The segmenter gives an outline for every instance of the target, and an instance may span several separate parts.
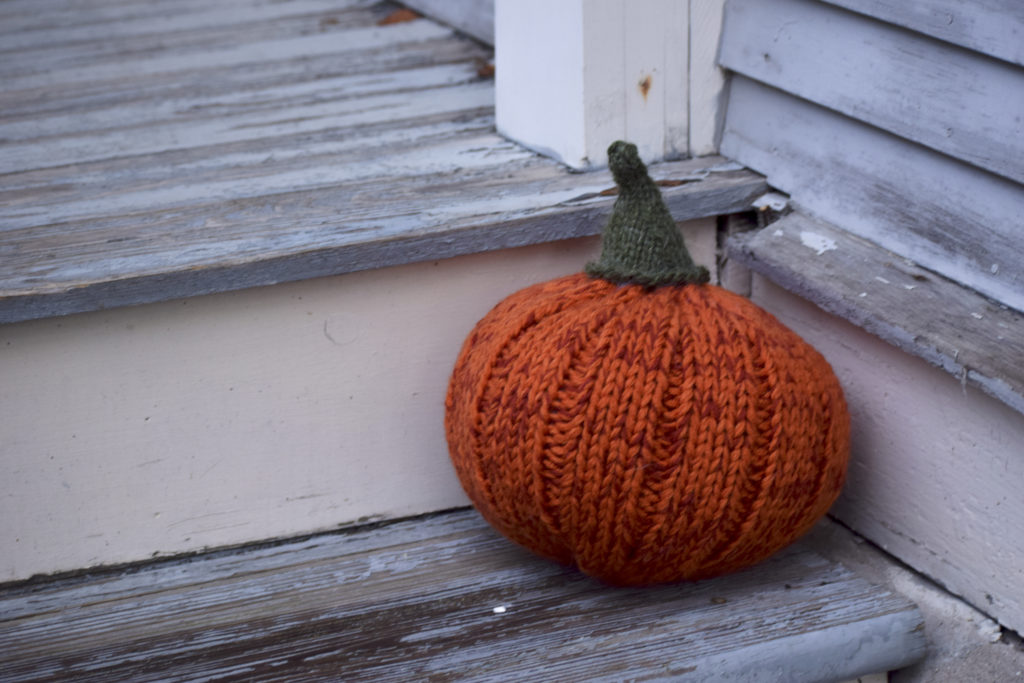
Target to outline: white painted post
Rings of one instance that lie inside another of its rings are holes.
[[[673,0],[496,0],[495,12],[497,125],[500,132],[524,145],[562,161],[573,168],[588,169],[606,165],[605,148],[616,139],[627,139],[637,144],[644,159],[650,161],[688,155],[689,85],[689,2]]]

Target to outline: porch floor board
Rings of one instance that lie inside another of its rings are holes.
[[[597,233],[613,199],[599,193],[614,186],[608,173],[576,174],[504,139],[495,133],[493,80],[479,71],[492,57],[490,49],[428,19],[381,24],[398,6],[377,0],[231,0],[227,3],[169,0],[9,0],[0,4],[0,323],[185,297]],[[660,164],[655,177],[676,181],[665,191],[680,220],[743,210],[766,188],[762,177],[717,158]]]
[[[12,587],[0,593],[0,679],[5,681],[356,680],[579,681],[664,680],[823,681],[847,679],[900,667],[921,657],[924,646],[921,616],[916,606],[797,545],[752,569],[714,580],[643,589],[612,588],[528,553],[495,534],[475,512],[462,510],[264,548],[168,562],[138,569]]]

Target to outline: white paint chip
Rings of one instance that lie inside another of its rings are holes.
[[[867,292],[861,292],[858,296],[862,298],[867,297]]]
[[[709,169],[710,172],[725,172],[743,170],[746,168],[744,165],[734,161],[728,161],[714,166]]]
[[[780,229],[776,229],[773,234],[773,236],[779,237],[784,236],[784,232]]]
[[[835,240],[811,231],[801,231],[800,236],[801,243],[812,250],[816,251],[817,255],[821,255],[828,251],[838,249]]]
[[[753,201],[753,207],[760,211],[771,210],[778,212],[784,211],[789,201],[789,197],[780,193],[770,192],[759,197]]]
[[[503,606],[498,606],[493,608],[492,612],[495,614],[502,614],[506,612],[507,611],[507,607],[502,605]]]
[[[885,284],[891,284],[890,281],[883,277],[879,276],[875,276],[874,279]]]
[[[975,318],[980,320],[983,319],[983,315],[979,313],[973,312],[970,314]]]

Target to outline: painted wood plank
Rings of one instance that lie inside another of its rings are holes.
[[[1018,182],[1024,182],[1024,68],[970,52],[858,15],[811,0],[738,0],[728,5],[720,59],[724,66],[752,78]],[[1017,42],[1024,43],[1024,31]]]
[[[624,6],[621,51],[624,66],[623,82],[616,84],[625,98],[625,111],[621,131],[596,142],[604,149],[616,139],[634,140],[647,159],[677,159],[688,155],[688,54],[689,4],[685,2],[636,0]],[[585,85],[585,92],[595,87],[594,82],[605,75],[590,67],[584,54],[584,77],[591,82]],[[584,46],[592,52],[611,48],[600,35],[591,35]],[[588,12],[597,13],[604,11],[602,3],[594,2],[588,8]],[[599,101],[583,105],[588,114]],[[599,159],[604,155],[590,155]]]
[[[824,222],[794,212],[764,230],[736,235],[730,242],[730,256],[796,294],[878,336],[901,349],[949,372],[959,380],[977,387],[1024,414],[1024,314],[998,305],[978,294]]]
[[[277,3],[252,0],[253,14],[242,12],[243,0],[227,9],[191,2],[175,14],[178,28],[158,50],[131,57],[146,23],[162,10],[128,0],[69,5],[53,0],[51,25],[37,34],[57,41],[31,50],[13,50],[0,67],[13,74],[0,89],[0,173],[4,173],[0,250],[4,265],[0,296],[7,321],[221,291],[596,233],[613,199],[598,194],[612,186],[609,175],[577,176],[497,137],[493,130],[493,83],[477,74],[478,60],[487,54],[479,45],[427,20],[378,27],[376,18],[394,6],[387,3],[340,3],[339,10],[349,9],[330,34],[293,24],[273,38],[266,30],[289,17],[319,21],[323,7],[310,0]],[[744,209],[764,186],[763,179],[714,158],[656,170],[676,185],[667,192],[680,220]],[[105,41],[82,41],[85,29],[100,31],[108,20],[123,30]],[[208,44],[188,34],[203,18],[212,20],[204,35],[231,35]],[[31,12],[28,5],[7,6],[11,19]],[[107,50],[85,60],[82,48]]]
[[[718,63],[725,0],[690,0],[689,43],[689,95],[687,105],[689,109],[689,153],[694,156],[717,154],[725,112],[725,73]]]
[[[310,35],[332,35],[343,41],[349,31],[376,24],[386,13],[386,6],[378,4],[367,8],[346,12],[325,12],[317,14],[305,14],[261,21],[238,22],[238,10],[225,14],[236,18],[235,23],[205,24],[198,28],[188,28],[174,32],[166,31],[112,38],[103,35],[105,25],[92,29],[99,34],[96,40],[71,40],[53,43],[47,41],[59,41],[61,36],[36,38],[32,33],[18,35],[33,46],[28,48],[0,49],[0,77],[20,78],[22,83],[31,82],[28,76],[71,69],[81,70],[88,67],[102,68],[127,61],[151,62],[172,57],[186,57],[190,54],[209,50],[211,46],[223,47],[250,43],[289,40]],[[7,48],[12,41],[0,41],[0,48]],[[159,75],[151,75],[150,80],[159,80]],[[215,67],[215,62],[206,66]]]
[[[141,560],[334,529],[361,519],[391,519],[469,504],[448,459],[443,426],[444,395],[456,354],[476,322],[501,299],[522,287],[577,272],[600,253],[599,239],[581,238],[174,301],[0,326],[0,445],[0,549],[0,583],[46,573]],[[705,219],[684,226],[695,255],[715,251],[715,220]]]
[[[8,215],[0,233],[57,224],[115,215],[143,207],[149,210],[254,197],[283,190],[302,191],[349,182],[363,182],[380,176],[388,165],[392,170],[403,166],[412,175],[410,142],[421,157],[433,150],[445,155],[433,161],[433,171],[452,171],[508,163],[520,163],[531,155],[494,138],[492,116],[481,112],[469,119],[470,109],[461,122],[452,122],[453,112],[447,111],[417,119],[416,125],[385,127],[372,136],[342,135],[335,129],[223,144],[198,150],[189,149],[141,158],[114,159],[78,166],[72,179],[62,167],[35,170],[10,176],[10,184],[0,194]]]
[[[109,0],[98,2],[70,2],[66,0],[6,1],[0,4],[0,35],[55,30],[74,30],[78,27],[89,25],[113,25],[115,34],[121,25],[143,21],[158,23],[166,20],[172,22],[189,15],[208,15],[212,8],[210,3],[199,0],[182,0],[173,3],[157,2],[116,2]],[[217,3],[217,7],[249,11],[257,15],[265,13],[292,13],[292,7],[301,10],[314,0],[283,0],[279,3],[272,0],[223,0]],[[368,0],[339,0],[333,3],[333,10],[341,11],[363,4],[368,4]],[[246,16],[240,15],[234,20],[243,22]]]
[[[967,4],[960,0],[824,0],[831,3],[982,53],[1024,66],[1024,6],[1016,0],[974,0]]]
[[[335,0],[295,0],[285,3],[262,4],[252,3],[245,5],[245,16],[239,17],[240,5],[201,3],[191,8],[183,4],[149,3],[138,7],[160,11],[159,15],[135,16],[123,11],[98,23],[95,14],[88,11],[70,25],[51,28],[43,27],[14,29],[18,23],[5,21],[0,11],[0,54],[20,52],[19,59],[25,61],[48,57],[69,58],[75,55],[115,54],[119,52],[159,51],[208,40],[235,42],[254,35],[269,36],[338,30],[368,14],[375,19],[382,18],[390,9],[370,0],[339,2]],[[34,4],[36,16],[42,19],[53,19],[54,13]],[[228,28],[238,31],[233,35]],[[72,8],[65,2],[62,7]]]
[[[113,116],[113,127],[90,130],[91,117],[85,117],[83,130],[36,138],[14,139],[3,145],[0,173],[12,173],[55,166],[73,165],[128,156],[142,156],[177,150],[342,128],[368,127],[382,120],[415,120],[445,112],[449,113],[493,107],[493,86],[477,78],[473,69],[465,66],[456,68],[422,69],[398,74],[399,80],[373,78],[373,85],[352,88],[352,92],[331,92],[330,85],[295,104],[286,96],[275,106],[235,106],[225,102],[205,116],[175,116],[169,120],[137,121],[135,127],[117,127],[117,115]],[[16,136],[26,129],[32,134],[29,126],[13,126]],[[282,95],[271,91],[265,95],[272,100]]]
[[[303,191],[287,191],[222,202],[190,204],[162,210],[77,220],[73,231],[60,223],[5,232],[0,249],[9,268],[0,284],[0,320],[5,322],[224,291],[599,233],[615,199],[601,193],[615,186],[607,171],[579,176],[540,158],[479,168],[454,167],[465,154],[450,149],[451,169],[434,155],[424,152],[427,173],[406,172],[406,181],[387,175],[388,201],[380,202],[381,179],[375,177]],[[746,210],[766,188],[763,178],[714,157],[652,166],[653,176],[675,186],[665,188],[666,201],[678,221]],[[509,143],[494,138],[476,153],[479,159]],[[224,214],[210,213],[218,205]]]
[[[639,2],[584,0],[579,3],[552,4],[541,0],[500,0],[496,6],[496,68],[498,73],[496,99],[498,128],[504,135],[579,170],[602,167],[609,143],[626,137],[637,144],[643,158],[653,160],[678,158],[687,154],[688,130],[688,3],[665,0],[643,0]]]
[[[828,360],[839,376],[853,418],[852,451],[847,483],[832,511],[842,522],[926,576],[1012,630],[1024,633],[1024,544],[1024,496],[1020,495],[1024,472],[1024,415],[972,386],[835,316],[755,274],[752,299],[814,345]],[[809,250],[805,263],[819,258]],[[1005,680],[995,673],[993,680]]]
[[[432,40],[394,43],[389,41],[340,58],[334,53],[289,60],[270,60],[235,69],[206,68],[171,78],[151,79],[126,78],[115,81],[87,81],[64,84],[60,89],[36,88],[13,90],[0,89],[0,117],[5,121],[19,121],[77,111],[85,113],[98,109],[115,110],[120,106],[134,106],[137,102],[205,98],[212,100],[234,93],[257,95],[260,90],[358,75],[384,74],[393,71],[480,60],[488,57],[489,53],[473,42],[451,35]]]
[[[494,46],[494,8],[495,0],[403,0],[403,4],[416,10],[427,16],[453,27],[489,45]]]
[[[11,66],[20,71],[5,78],[4,89],[9,91],[40,88],[52,88],[82,81],[115,81],[121,79],[145,80],[172,74],[175,79],[196,70],[240,68],[267,60],[281,61],[328,55],[342,56],[364,50],[385,48],[388,43],[418,42],[450,36],[452,30],[422,19],[383,27],[372,26],[350,29],[346,31],[248,42],[234,45],[219,46],[211,45],[178,53],[158,54],[133,60],[102,61],[96,64],[74,65],[50,71],[36,71],[20,63]]]
[[[449,375],[461,345],[479,319],[501,299],[524,287],[573,273],[600,255],[600,239],[585,237],[208,296],[0,326],[0,445],[0,549],[0,583],[42,574],[146,559],[334,529],[361,519],[391,519],[469,504],[449,462],[443,427],[443,408]],[[713,266],[717,241],[716,218],[706,218],[680,225],[695,259]]]
[[[730,101],[722,147],[724,154],[768,176],[768,182],[793,196],[796,204],[808,213],[869,240],[1016,309],[1024,311],[1024,236],[1021,232],[1021,209],[1024,205],[1024,186],[989,174],[866,125],[737,75],[731,81]]]
[[[58,111],[42,112],[33,118],[0,116],[0,137],[11,152],[17,154],[15,143],[38,145],[66,145],[70,148],[60,160],[75,163],[91,159],[76,157],[77,149],[87,149],[81,139],[96,139],[95,146],[115,144],[139,154],[152,150],[174,149],[188,126],[196,126],[201,136],[211,138],[209,144],[219,144],[224,130],[236,128],[258,128],[261,124],[257,116],[266,117],[264,128],[295,117],[298,110],[308,107],[311,119],[320,120],[347,114],[367,97],[402,91],[410,100],[430,89],[467,84],[480,80],[472,63],[464,61],[456,64],[433,64],[369,75],[356,74],[274,85],[253,90],[245,89],[216,93],[170,93],[168,97],[142,99],[70,111],[63,105]],[[38,160],[24,153],[29,168],[39,168]],[[201,128],[211,122],[223,122],[220,129]],[[493,98],[484,97],[480,101],[489,107]],[[328,119],[325,128],[337,125]],[[13,165],[11,170],[23,170]]]
[[[912,604],[805,550],[793,547],[754,569],[711,581],[647,589],[614,589],[526,553],[496,535],[471,510],[313,539],[300,543],[142,570],[134,574],[9,590],[0,595],[0,654],[7,681],[39,678],[163,680],[242,675],[268,681],[325,676],[343,679],[401,680],[458,677],[462,680],[622,680],[623,676],[655,680],[686,675],[687,680],[720,680],[725,674],[745,680],[829,681],[895,668],[919,659],[925,649],[920,614]]]

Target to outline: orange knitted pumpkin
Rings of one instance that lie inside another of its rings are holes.
[[[634,585],[704,578],[736,570],[764,559],[809,530],[835,500],[843,483],[848,455],[849,419],[840,385],[825,359],[788,328],[744,298],[706,282],[708,272],[693,263],[672,220],[633,145],[617,141],[609,149],[609,164],[621,190],[604,236],[603,256],[583,273],[532,286],[511,295],[487,313],[466,340],[451,378],[446,404],[446,429],[451,457],[463,487],[482,515],[505,536],[529,549],[611,583]]]

